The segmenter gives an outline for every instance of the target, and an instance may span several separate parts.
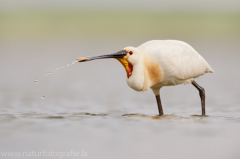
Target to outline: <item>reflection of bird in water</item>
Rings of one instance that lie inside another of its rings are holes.
[[[107,58],[114,58],[121,62],[125,69],[127,74],[127,84],[133,89],[137,91],[143,91],[147,90],[151,88],[155,94],[159,111],[159,115],[164,115],[163,111],[160,98],[160,89],[164,86],[171,86],[181,84],[187,84],[192,83],[198,90],[200,94],[201,101],[202,107],[202,115],[205,115],[205,92],[203,88],[196,83],[193,79],[198,77],[204,74],[209,72],[213,73],[213,70],[203,57],[196,52],[191,46],[186,43],[180,41],[170,40],[152,40],[154,41],[149,41],[137,47],[127,47],[120,51],[116,53],[97,56],[90,57],[86,58],[78,58],[79,62],[91,61],[91,60]]]

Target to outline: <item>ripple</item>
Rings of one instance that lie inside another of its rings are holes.
[[[191,117],[209,117],[209,115],[191,115]]]
[[[4,122],[14,120],[12,119],[16,119],[15,115],[9,114],[0,114],[0,122]]]
[[[81,115],[94,116],[107,116],[108,114],[103,113],[97,114],[84,112],[81,112],[77,113],[73,113],[73,115],[78,115],[76,116]]]
[[[43,118],[54,119],[63,119],[65,117],[61,116],[47,116]]]
[[[171,114],[173,115],[161,115],[163,116],[155,115],[154,116],[143,114],[123,114],[122,116],[132,117],[137,118],[154,119],[188,119],[190,118],[175,115]]]
[[[202,121],[206,121],[204,122],[211,121],[234,121],[238,122],[240,121],[240,117],[238,116],[221,116],[201,115],[190,115],[189,117],[174,115],[176,114],[167,114],[162,116],[156,115],[152,115],[137,113],[121,114],[123,113],[100,113],[80,112],[67,113],[65,112],[51,113],[47,113],[41,112],[43,113],[35,112],[23,112],[19,113],[9,114],[6,113],[0,114],[0,121],[10,121],[14,119],[26,118],[33,119],[70,119],[68,120],[77,119],[97,118],[101,118],[105,119],[106,116],[109,119],[125,119],[132,120],[141,119],[146,120],[144,119],[157,120],[169,120],[169,121],[173,120],[177,121],[178,120],[183,120]]]

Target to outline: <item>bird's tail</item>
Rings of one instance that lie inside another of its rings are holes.
[[[203,59],[205,63],[206,68],[205,73],[213,73],[214,71],[211,67],[206,61],[207,60]]]
[[[208,73],[213,73],[214,71],[210,66],[209,64],[205,72]]]

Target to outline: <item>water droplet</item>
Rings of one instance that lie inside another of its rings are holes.
[[[33,82],[35,82],[36,85],[38,81],[37,79]]]
[[[76,60],[72,62],[72,65],[76,63],[77,62],[79,61]]]
[[[45,75],[45,76],[53,74],[54,72],[60,69],[62,69],[67,68],[67,70],[69,70],[68,66],[69,67],[79,61],[76,60],[74,61],[70,64],[65,65],[67,66],[62,66],[57,68],[51,72],[49,72],[46,74]]]
[[[43,99],[45,99],[45,96],[40,97]]]

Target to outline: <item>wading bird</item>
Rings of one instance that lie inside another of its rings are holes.
[[[151,88],[156,97],[159,113],[159,115],[164,115],[163,111],[160,96],[160,89],[164,86],[171,86],[181,84],[191,84],[198,89],[200,95],[202,110],[202,115],[205,115],[205,90],[194,81],[193,79],[198,77],[204,74],[209,72],[213,73],[214,71],[201,55],[196,52],[190,45],[186,43],[181,41],[171,40],[153,40],[145,43],[137,47],[127,47],[116,53],[97,56],[76,59],[80,62],[90,61],[92,60],[108,58],[114,58],[121,62],[126,71],[127,75],[127,79],[126,79],[128,86],[137,91],[143,91],[147,90]]]

